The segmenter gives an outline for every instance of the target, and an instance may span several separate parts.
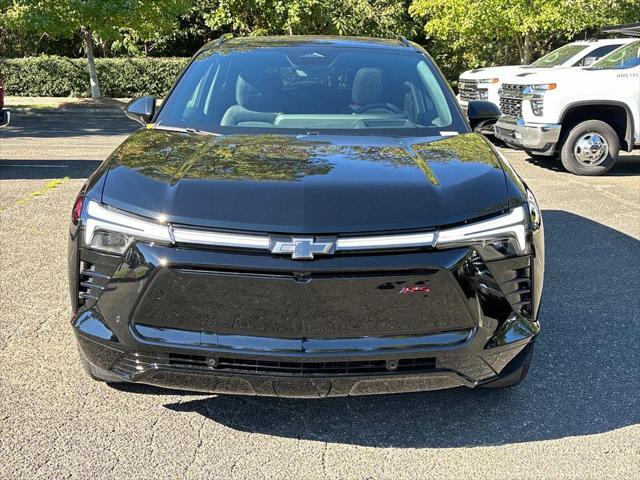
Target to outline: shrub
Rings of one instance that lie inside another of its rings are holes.
[[[69,96],[86,97],[90,96],[89,76],[86,59],[73,59],[55,56],[43,56],[12,59],[0,59],[0,70],[4,75],[5,95],[22,96],[45,96],[62,97]],[[169,89],[189,60],[185,58],[163,58],[140,57],[136,58],[103,58],[95,59],[103,97],[135,97],[145,95],[165,96]]]

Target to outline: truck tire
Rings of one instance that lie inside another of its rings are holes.
[[[619,137],[609,124],[599,120],[589,120],[578,124],[572,128],[566,137],[561,150],[561,160],[563,165],[568,171],[577,175],[596,176],[606,173],[617,161],[619,149]]]

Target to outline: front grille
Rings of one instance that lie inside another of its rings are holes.
[[[262,375],[308,376],[319,375],[342,376],[376,374],[405,373],[418,373],[430,371],[436,368],[436,361],[433,357],[401,359],[394,363],[390,363],[385,360],[372,360],[337,362],[301,362],[260,360],[240,358],[208,357],[196,355],[178,354],[169,354],[165,357],[137,354],[133,354],[122,358],[112,369],[115,373],[126,376],[131,376],[146,370],[165,367],[177,368],[197,371],[227,373],[238,373]]]
[[[459,93],[461,100],[466,101],[471,101],[480,99],[476,80],[459,80]]]
[[[514,118],[522,118],[522,100],[524,85],[510,84],[503,84],[501,89],[500,98],[500,108],[503,115]]]

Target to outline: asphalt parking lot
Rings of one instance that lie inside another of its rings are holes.
[[[0,478],[430,478],[638,478],[640,470],[640,174],[640,154],[630,155],[605,177],[589,178],[567,174],[553,162],[535,162],[515,150],[504,152],[536,194],[543,211],[547,240],[547,272],[541,319],[543,329],[527,380],[511,390],[458,390],[403,395],[317,400],[297,400],[185,394],[140,386],[111,386],[88,379],[81,370],[71,329],[66,272],[66,234],[72,202],[84,180],[136,126],[116,111],[30,111],[13,112],[12,125],[0,134]]]

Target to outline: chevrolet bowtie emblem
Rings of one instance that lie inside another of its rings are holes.
[[[273,254],[291,255],[291,259],[304,260],[309,260],[314,259],[314,255],[326,255],[333,254],[335,249],[335,240],[330,237],[299,237],[285,238],[271,237],[270,249]]]

